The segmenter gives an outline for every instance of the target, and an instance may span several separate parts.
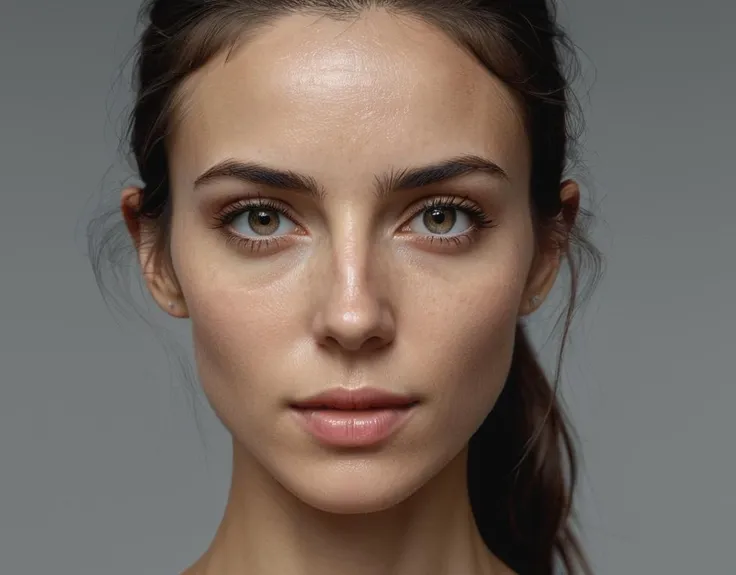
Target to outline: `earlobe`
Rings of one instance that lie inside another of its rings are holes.
[[[167,307],[167,312],[174,317],[179,318],[188,318],[188,312],[184,303],[178,301],[169,301]]]
[[[549,253],[539,259],[531,271],[530,276],[521,306],[520,315],[525,316],[534,312],[546,298],[554,285],[556,280],[560,264],[560,257],[554,253]]]

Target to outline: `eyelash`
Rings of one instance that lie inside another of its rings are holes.
[[[442,245],[460,245],[464,243],[470,244],[477,238],[477,234],[480,230],[494,227],[495,223],[478,205],[466,197],[450,196],[434,197],[424,202],[414,210],[408,220],[412,220],[421,213],[434,208],[452,208],[466,213],[471,221],[471,227],[462,233],[448,237],[436,236],[428,236],[427,242],[431,244],[438,243]],[[245,213],[254,210],[262,210],[273,211],[293,221],[297,220],[292,211],[286,206],[266,198],[256,197],[255,199],[245,200],[237,202],[228,206],[215,216],[216,223],[213,228],[224,228],[230,225],[234,219]],[[237,247],[246,249],[255,252],[272,247],[277,247],[279,243],[285,236],[264,237],[256,240],[232,233],[228,233],[226,243],[234,243]]]
[[[429,235],[425,241],[432,245],[436,243],[444,246],[470,244],[476,239],[480,230],[494,227],[495,223],[481,207],[467,197],[449,196],[436,196],[422,203],[417,209],[412,211],[409,221],[425,211],[436,208],[451,208],[465,213],[472,220],[469,229],[457,235],[446,237],[439,235]]]
[[[216,223],[214,228],[225,228],[231,224],[233,220],[243,214],[253,210],[263,210],[274,211],[285,216],[291,220],[295,220],[293,213],[289,208],[266,198],[256,197],[255,199],[240,201],[228,206],[215,216]],[[271,247],[277,247],[279,243],[283,238],[278,236],[272,237],[264,237],[263,239],[255,240],[236,234],[227,232],[226,244],[234,243],[238,248],[244,248],[254,252]]]

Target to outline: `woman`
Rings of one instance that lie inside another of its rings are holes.
[[[587,573],[591,571],[570,523],[577,462],[564,414],[524,332],[523,320],[543,303],[566,260],[573,276],[565,333],[570,323],[577,289],[578,254],[597,255],[581,235],[580,187],[562,175],[571,145],[569,85],[562,72],[561,50],[567,43],[546,1],[154,0],[144,8],[149,21],[141,42],[130,143],[143,185],[122,191],[121,210],[151,296],[173,318],[190,318],[199,379],[210,404],[233,438],[233,480],[223,520],[209,548],[183,575],[281,574],[456,575]]]

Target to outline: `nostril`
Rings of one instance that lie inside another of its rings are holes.
[[[378,349],[386,345],[387,341],[385,339],[378,336],[370,336],[364,343],[362,347],[369,350],[373,350]]]

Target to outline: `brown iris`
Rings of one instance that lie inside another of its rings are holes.
[[[427,210],[424,215],[423,220],[425,225],[430,232],[438,234],[445,234],[449,232],[456,222],[457,218],[455,209],[450,207],[435,207]]]
[[[263,209],[251,210],[248,217],[248,223],[255,232],[260,235],[269,235],[273,233],[278,229],[279,223],[279,215],[273,210]]]

